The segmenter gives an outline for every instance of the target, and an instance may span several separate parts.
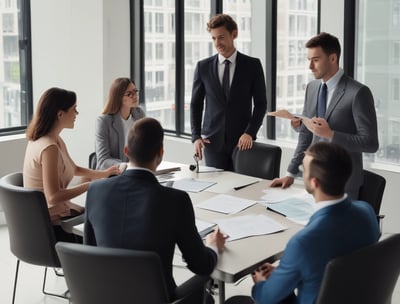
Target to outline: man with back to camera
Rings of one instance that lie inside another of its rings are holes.
[[[291,121],[292,125],[299,133],[298,143],[292,159],[287,170],[287,176],[274,179],[271,184],[272,187],[280,186],[286,188],[293,184],[295,178],[299,173],[299,166],[302,161],[304,151],[313,143],[320,141],[326,141],[339,144],[349,151],[352,159],[353,171],[346,185],[346,192],[353,199],[358,199],[359,189],[363,182],[363,171],[362,152],[372,153],[376,152],[379,146],[377,131],[377,121],[373,97],[369,88],[344,74],[343,70],[339,68],[339,61],[341,50],[339,40],[334,36],[323,32],[309,40],[306,44],[308,51],[309,68],[316,78],[307,85],[305,96],[305,102],[302,115],[312,119],[311,120],[296,118]],[[323,92],[323,84],[326,84],[325,99],[326,105],[319,101],[319,94]]]
[[[128,167],[121,175],[91,184],[87,193],[84,235],[84,243],[91,245],[152,251],[160,255],[169,294],[172,300],[176,298],[176,286],[172,272],[172,263],[175,245],[179,247],[183,258],[192,272],[202,275],[210,275],[217,262],[218,252],[224,250],[225,238],[217,229],[206,237],[205,246],[197,231],[192,203],[187,193],[182,191],[160,185],[154,174],[163,157],[163,130],[159,122],[152,118],[143,118],[136,121],[129,133],[125,153],[130,161]],[[204,290],[200,289],[187,303],[202,303]]]
[[[190,112],[192,139],[197,157],[201,160],[204,152],[206,165],[227,170],[233,170],[232,153],[236,145],[241,150],[251,149],[264,117],[267,105],[264,73],[259,59],[247,56],[237,51],[234,45],[234,40],[238,35],[238,28],[236,22],[227,14],[218,14],[211,18],[207,26],[218,54],[212,56],[198,62],[194,74]]]
[[[262,265],[251,275],[255,284],[252,289],[252,296],[256,303],[291,303],[304,304],[315,303],[318,295],[326,264],[332,259],[377,242],[380,235],[379,227],[374,210],[368,203],[361,201],[352,201],[345,192],[345,185],[351,173],[352,167],[352,161],[349,153],[342,147],[336,144],[324,142],[319,142],[309,147],[305,152],[303,163],[304,170],[303,179],[306,190],[313,195],[316,203],[314,212],[307,225],[290,239],[279,262],[279,266],[275,267],[268,262]],[[232,302],[245,304],[254,302],[250,297],[240,297],[240,301]],[[297,296],[292,292],[297,288]]]

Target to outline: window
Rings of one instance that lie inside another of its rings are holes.
[[[168,130],[175,130],[174,100],[175,92],[175,74],[176,70],[174,56],[175,58],[175,14],[171,14],[175,9],[175,1],[167,0],[158,0],[151,3],[147,0],[144,4],[144,9],[145,29],[144,37],[145,45],[144,53],[146,58],[144,66],[145,80],[145,84],[143,88],[145,92],[146,115],[160,120],[164,128]],[[154,51],[154,57],[149,58],[147,54]],[[154,15],[154,32],[151,19]],[[166,19],[166,24],[163,23]]]
[[[400,7],[400,0],[384,1],[359,0],[358,14],[356,52],[359,56],[355,69],[355,78],[361,82],[369,86],[374,97],[378,123],[378,133],[380,145],[378,152],[367,156],[375,166],[391,166],[400,164],[400,91],[399,83],[400,75],[400,70],[398,44],[400,37],[399,33]]]
[[[303,107],[306,84],[313,78],[311,73],[308,68],[307,53],[305,46],[306,41],[313,36],[317,34],[317,16],[318,0],[298,1],[291,0],[290,2],[286,1],[277,1],[278,5],[277,35],[277,76],[276,109],[287,109],[293,113],[301,113]],[[284,140],[295,143],[297,141],[298,133],[294,132],[290,126],[290,121],[283,119],[276,119],[276,135],[277,139]]]
[[[0,135],[23,132],[32,114],[31,66],[30,49],[30,15],[29,0],[0,0],[0,23],[1,27],[0,36],[0,73]]]

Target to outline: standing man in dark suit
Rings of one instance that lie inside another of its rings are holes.
[[[237,23],[228,15],[220,14],[211,18],[207,25],[218,54],[205,59],[198,62],[194,76],[190,111],[192,139],[195,147],[195,152],[199,159],[202,160],[204,150],[206,165],[227,170],[233,170],[232,155],[233,150],[236,146],[241,150],[251,149],[257,133],[262,123],[267,108],[265,78],[260,60],[240,53],[235,49],[234,42],[238,34]]]
[[[358,199],[359,189],[363,182],[363,167],[362,152],[373,153],[378,149],[377,121],[373,97],[369,88],[344,74],[343,70],[339,68],[339,61],[341,49],[338,39],[330,34],[323,32],[307,41],[309,67],[316,79],[312,81],[306,87],[305,102],[302,115],[312,119],[292,119],[292,125],[299,133],[298,143],[292,159],[288,167],[288,175],[282,178],[277,178],[272,181],[271,187],[280,186],[284,188],[291,186],[299,172],[299,167],[304,156],[304,152],[313,142],[324,141],[336,143],[346,148],[350,153],[352,159],[353,171],[346,185],[346,191],[352,199]],[[326,85],[325,99],[326,103],[323,107],[319,97],[324,85]]]
[[[163,130],[159,122],[152,118],[143,118],[136,121],[129,133],[125,153],[130,161],[127,168],[122,175],[92,183],[87,194],[84,236],[84,243],[92,245],[150,251],[156,252],[160,256],[168,291],[172,300],[176,298],[176,286],[172,272],[172,263],[175,247],[178,246],[189,269],[196,274],[207,275],[211,274],[217,262],[218,252],[224,250],[225,238],[217,229],[206,237],[205,246],[196,228],[193,207],[190,199],[187,193],[182,191],[160,185],[154,174],[163,157]],[[189,303],[202,303],[203,288],[188,302]]]

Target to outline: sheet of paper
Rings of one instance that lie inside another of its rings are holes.
[[[221,232],[228,235],[227,241],[232,241],[252,236],[268,234],[273,233],[287,229],[287,227],[279,223],[266,215],[262,214],[256,215],[248,215],[232,217],[230,218],[217,220],[215,221],[218,225]]]
[[[307,194],[304,194],[288,198],[280,202],[270,203],[272,204],[266,204],[266,207],[269,209],[279,213],[285,216],[289,219],[297,223],[305,225],[309,220],[309,219],[315,210],[315,204],[314,199],[311,195]]]
[[[290,119],[292,119],[296,117],[299,118],[308,118],[304,116],[305,115],[295,113],[291,113],[287,110],[286,109],[282,109],[275,111],[271,112],[267,112],[268,117],[269,116],[273,116],[281,118]]]
[[[210,187],[215,184],[216,184],[216,182],[208,181],[204,181],[191,178],[185,178],[179,180],[166,182],[166,185],[173,188],[189,192],[200,192]]]
[[[197,208],[207,209],[209,210],[227,214],[231,214],[236,213],[253,205],[255,201],[236,197],[229,195],[221,194],[215,196],[196,205]]]
[[[291,187],[283,189],[279,187],[277,188],[269,188],[262,191],[266,194],[261,197],[261,200],[266,201],[264,202],[270,203],[279,202],[292,197],[295,196],[302,195],[307,193],[305,189],[295,188],[297,187]]]

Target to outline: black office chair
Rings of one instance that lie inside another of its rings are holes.
[[[281,156],[282,152],[280,147],[268,144],[257,142],[253,142],[253,149],[240,151],[236,146],[232,154],[234,171],[238,173],[271,180],[274,178],[279,177],[280,173],[280,168]]]
[[[66,298],[65,294],[58,294],[50,293],[45,290],[47,271],[48,267],[58,268],[61,267],[55,248],[56,240],[47,205],[44,194],[40,191],[29,189],[22,187],[23,183],[23,177],[22,173],[12,173],[5,176],[0,179],[0,199],[8,227],[11,252],[16,256],[17,261],[13,292],[12,304],[15,299],[19,267],[20,261],[45,267],[42,290],[43,294]]]
[[[353,252],[347,255],[336,258],[332,260],[327,264],[317,300],[317,304],[352,304],[356,303],[371,304],[387,304],[391,303],[392,294],[396,284],[400,271],[400,234],[396,234],[372,245]]]
[[[386,182],[385,178],[377,174],[367,170],[363,170],[363,174],[364,180],[363,184],[360,189],[359,194],[359,199],[367,202],[373,207],[378,219],[378,221],[382,226],[382,220],[385,216],[380,214],[380,211],[382,199],[385,188]]]
[[[116,303],[120,304],[143,303],[151,304],[170,303],[169,297],[159,256],[153,252],[124,249],[99,247],[72,243],[58,242],[55,247],[63,267],[65,277],[73,304],[103,304]],[[206,276],[195,276],[177,288],[177,294],[183,297],[188,294],[194,289],[191,287],[200,288],[210,279]],[[180,299],[172,303],[181,303]]]
[[[89,156],[88,167],[91,169],[96,170],[97,163],[97,159],[96,152],[92,152]]]

